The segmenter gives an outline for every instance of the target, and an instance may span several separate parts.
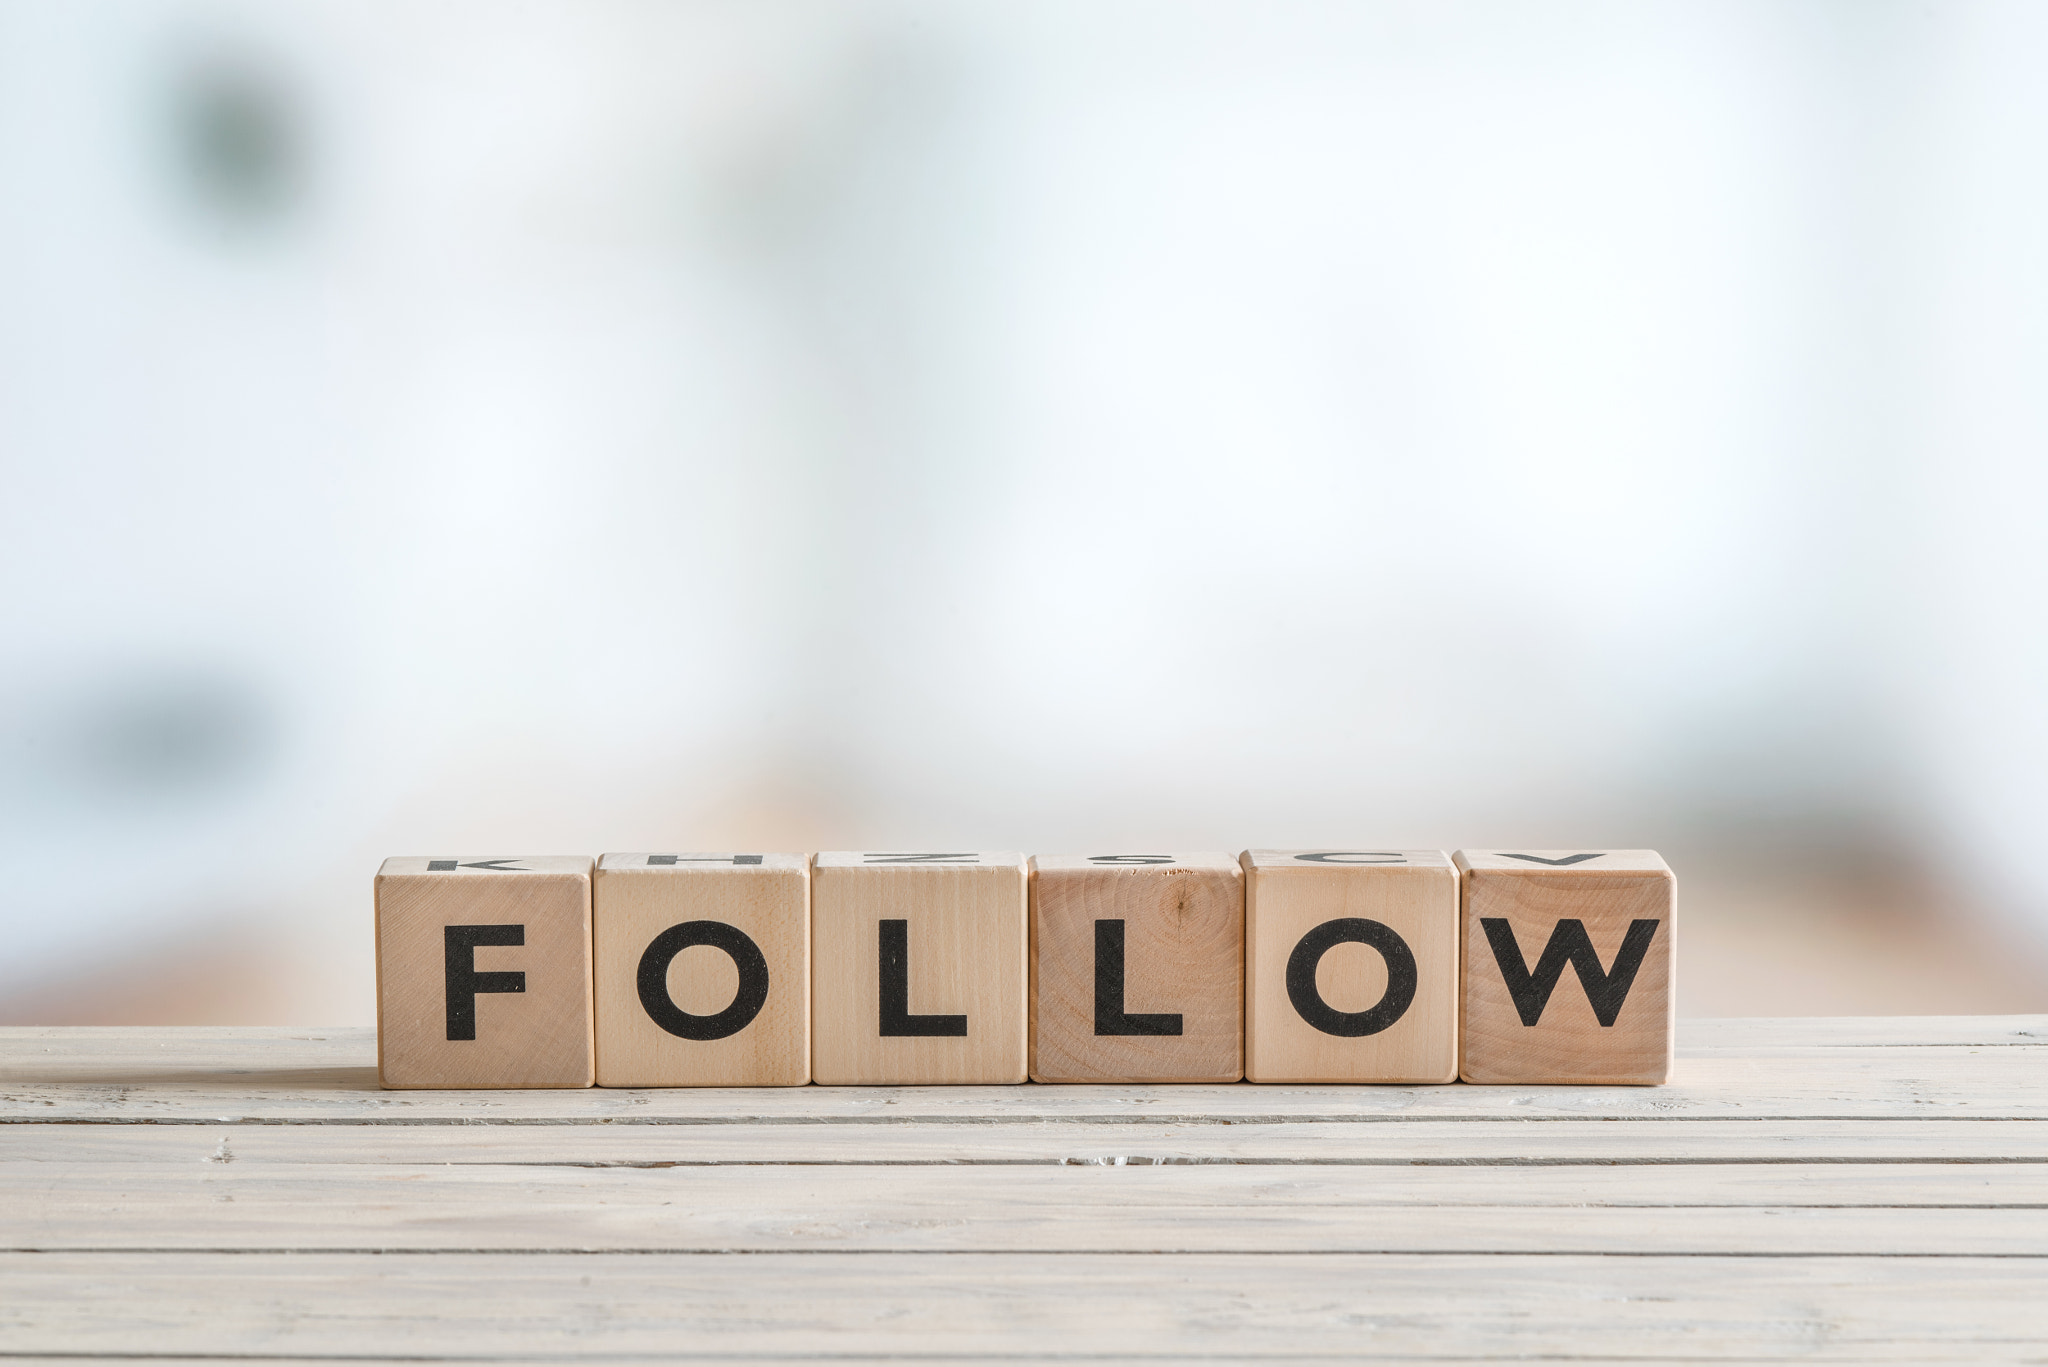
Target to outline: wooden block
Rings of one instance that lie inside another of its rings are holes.
[[[1143,855],[1037,856],[1032,860],[1032,1077],[1039,1082],[1230,1082],[1243,1077],[1244,887],[1239,861],[1223,853]]]
[[[1462,1078],[1472,1083],[1659,1084],[1668,1080],[1673,1052],[1675,875],[1654,851],[1458,851],[1454,857],[1463,886]]]
[[[1251,1082],[1328,1083],[1449,1083],[1458,1076],[1459,878],[1450,858],[1441,851],[1253,851],[1242,855],[1246,895],[1246,1077]]]
[[[1021,853],[818,853],[813,876],[813,1077],[819,1084],[1020,1084],[1026,1075],[1027,872]]]
[[[588,1087],[594,1080],[591,969],[591,859],[578,857],[399,857],[386,860],[375,879],[380,1080],[386,1088],[497,1088]]]
[[[597,864],[592,893],[597,1083],[605,1087],[802,1086],[810,1080],[810,860],[806,854],[696,854],[605,854]]]

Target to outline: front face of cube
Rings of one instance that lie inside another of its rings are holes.
[[[810,1079],[810,860],[803,854],[676,853],[605,855],[596,868],[592,907],[597,1039],[597,1079],[599,1086],[799,1086]]]
[[[387,859],[376,879],[380,1080],[392,1088],[513,1088],[590,1086],[594,1078],[590,941],[591,861],[585,857],[494,858],[449,856]]]
[[[812,892],[812,1074],[819,1084],[1012,1084],[1025,1080],[1027,1052],[1027,872],[1022,854],[1006,852],[834,852],[815,856]]]
[[[1041,1082],[1231,1082],[1243,1077],[1244,900],[1241,865],[1229,854],[1164,854],[1041,855],[1032,861],[1032,1077]]]
[[[1672,1061],[1675,879],[1654,851],[1458,851],[1463,882],[1463,990],[1461,1075],[1467,1082],[1510,1084],[1659,1084],[1668,1080]]]
[[[1247,882],[1246,1075],[1253,1082],[1328,1083],[1448,1083],[1457,1078],[1459,880],[1450,858],[1441,851],[1296,850],[1247,852],[1243,858]]]

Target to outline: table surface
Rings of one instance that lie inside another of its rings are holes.
[[[0,1358],[631,1360],[1401,1358],[2036,1360],[2048,1357],[2048,1016],[1684,1021],[1674,1084],[1663,1088],[1196,1086],[385,1092],[375,1086],[373,1034],[360,1029],[0,1029]]]

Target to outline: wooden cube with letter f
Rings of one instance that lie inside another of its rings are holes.
[[[1461,1076],[1470,1083],[1659,1084],[1668,1080],[1673,1054],[1675,877],[1653,851],[1457,851],[1462,888],[1463,954]]]
[[[588,1087],[594,1080],[591,926],[592,861],[588,857],[399,857],[386,860],[375,879],[379,1069],[382,1085],[393,1088],[489,1088]]]

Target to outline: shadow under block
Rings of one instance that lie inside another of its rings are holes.
[[[1039,856],[1032,860],[1032,1078],[1053,1083],[1233,1082],[1243,1077],[1244,885],[1239,860],[1223,854]]]
[[[1015,1084],[1026,1076],[1027,870],[1021,853],[820,853],[815,857],[812,888],[813,989],[812,1076],[820,1084]]]
[[[1462,1078],[1469,1083],[1660,1084],[1669,1078],[1673,1048],[1675,923],[1675,877],[1654,851],[1457,851],[1463,894]]]
[[[591,860],[583,855],[521,858],[401,857],[385,860],[375,880],[380,1082],[387,1088],[507,1088],[588,1087],[594,1082],[591,974]]]
[[[801,1086],[810,1079],[810,862],[807,854],[696,854],[607,854],[598,861],[592,892],[597,1081],[599,1086]]]
[[[1459,880],[1450,858],[1441,851],[1252,851],[1243,854],[1246,907],[1246,1077],[1251,1082],[1440,1084],[1456,1081],[1459,974]]]

